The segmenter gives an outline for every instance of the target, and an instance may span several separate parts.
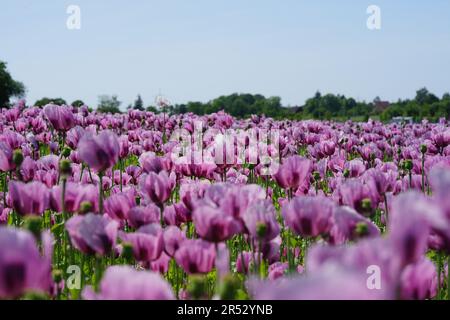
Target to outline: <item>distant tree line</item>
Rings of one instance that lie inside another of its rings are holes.
[[[379,97],[370,102],[362,101],[357,101],[353,98],[342,95],[314,93],[316,94],[307,100],[303,106],[283,106],[280,97],[266,97],[260,94],[237,93],[222,96],[207,102],[188,102],[184,104],[177,104],[168,106],[161,110],[152,105],[145,107],[142,97],[138,94],[134,103],[128,105],[126,109],[145,110],[155,112],[165,112],[172,114],[193,113],[199,115],[214,113],[222,110],[238,118],[244,118],[254,114],[276,118],[301,119],[332,119],[341,120],[354,119],[363,121],[371,117],[375,117],[383,121],[388,121],[397,116],[411,117],[416,121],[426,118],[433,122],[442,117],[450,118],[450,93],[445,93],[441,98],[424,88],[420,88],[413,99],[399,100],[395,102],[382,101]],[[19,98],[24,97],[26,90],[24,84],[13,79],[6,67],[6,63],[0,60],[0,108],[11,106],[10,99],[14,97]],[[106,113],[120,113],[121,102],[116,95],[100,95],[96,111]],[[41,107],[51,103],[61,105],[69,103],[61,97],[52,98],[44,97],[33,104]],[[69,104],[78,107],[84,105],[83,100],[76,100]]]
[[[382,101],[378,96],[372,102],[357,101],[353,98],[342,95],[316,93],[312,98],[307,99],[303,106],[282,106],[280,97],[268,97],[258,94],[240,94],[236,93],[226,96],[222,96],[207,102],[189,102],[185,104],[175,104],[167,107],[164,111],[171,114],[193,113],[199,115],[210,114],[222,110],[238,118],[244,118],[254,114],[277,118],[302,119],[341,120],[354,119],[364,121],[372,116],[386,122],[396,116],[411,117],[416,121],[426,118],[432,121],[437,121],[440,117],[450,118],[450,93],[445,93],[441,98],[423,88],[417,91],[414,99],[399,100],[395,102]],[[121,103],[116,95],[101,95],[96,111],[107,113],[121,113],[120,107]],[[139,94],[134,102],[128,105],[126,109],[145,110],[157,113],[162,111],[152,105],[145,107],[142,99]],[[67,104],[63,98],[44,98],[36,101],[35,105],[42,106],[51,102],[57,104]],[[85,104],[80,100],[75,100],[72,105],[79,106]]]

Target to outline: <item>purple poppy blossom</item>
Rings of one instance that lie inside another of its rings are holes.
[[[175,226],[168,226],[164,231],[163,237],[164,241],[164,249],[167,254],[172,257],[174,256],[176,252],[183,242],[187,239],[185,234],[182,230]]]
[[[146,206],[138,206],[130,208],[126,214],[126,218],[131,227],[138,228],[144,225],[152,223],[156,223],[160,221],[160,208],[155,205],[151,203]]]
[[[0,226],[0,298],[18,298],[27,291],[38,291],[48,293],[52,285],[51,268],[52,246],[51,244],[52,240],[49,233],[43,233],[42,242],[44,250],[44,256],[41,255],[38,249],[36,241],[33,235],[27,231]]]
[[[125,242],[132,244],[134,256],[137,261],[151,261],[155,260],[159,258],[164,248],[164,243],[162,227],[158,224],[149,224],[139,228],[136,232],[132,233],[128,233],[120,232],[119,237]]]
[[[311,173],[313,168],[313,164],[311,160],[297,156],[293,156],[286,159],[280,166],[277,172],[273,177],[280,187],[285,189],[289,189],[296,190],[301,187],[303,191],[309,189],[310,179]]]
[[[104,255],[109,253],[115,246],[118,228],[119,226],[117,222],[110,219],[110,218],[90,213],[82,217],[78,215],[73,217],[66,222],[66,227],[73,245],[79,250],[86,254],[93,254]]]
[[[181,266],[186,273],[190,274],[207,273],[211,271],[214,265],[216,254],[213,244],[200,239],[193,240],[189,239],[189,240],[184,241],[176,252],[174,257],[177,264]]]
[[[414,264],[408,265],[401,274],[401,291],[400,295],[401,299],[411,299],[418,300],[431,299],[435,297],[437,293],[437,285],[438,279],[435,265],[427,258],[423,258]]]
[[[162,171],[158,174],[151,172],[148,174],[141,175],[139,182],[139,187],[142,194],[148,199],[156,204],[161,205],[168,200],[171,194],[172,188],[173,186],[166,171]]]
[[[213,242],[221,242],[229,239],[236,234],[241,231],[241,223],[232,216],[215,207],[204,205],[205,206],[200,206],[195,209],[193,215],[193,219],[198,235],[204,239]]]
[[[54,128],[55,130],[64,132],[69,130],[75,126],[75,119],[73,114],[71,108],[65,105],[61,106],[53,104],[47,104],[44,108],[44,113],[47,118]]]
[[[170,284],[157,273],[146,271],[138,271],[129,266],[111,266],[106,271],[100,284],[99,293],[95,293],[90,286],[83,291],[83,298],[89,300],[172,300],[175,298]]]
[[[118,160],[120,148],[117,136],[113,133],[109,131],[103,131],[97,135],[94,135],[90,133],[85,133],[78,144],[78,151],[80,159],[87,163],[90,167],[98,172],[103,172],[113,166]]]
[[[332,226],[331,221],[332,215],[335,205],[330,199],[320,196],[315,197],[297,197],[292,200],[282,208],[282,213],[287,226],[295,233],[306,237],[315,237],[329,232]]]
[[[112,219],[119,221],[125,220],[128,215],[128,212],[136,205],[134,197],[130,196],[127,192],[121,192],[114,194],[107,198],[104,205],[105,211]]]
[[[271,200],[260,200],[251,204],[244,213],[242,217],[246,228],[250,235],[255,239],[269,241],[275,238],[279,234],[280,230],[279,224],[276,219],[276,212]]]
[[[32,182],[26,184],[21,182],[15,181],[10,181],[8,185],[9,189],[9,198],[11,206],[18,214],[22,216],[29,215],[40,215],[47,209],[49,205],[50,193],[46,186],[41,183],[36,181]]]

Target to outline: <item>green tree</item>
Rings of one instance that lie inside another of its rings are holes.
[[[6,63],[0,60],[0,108],[8,105],[10,97],[23,97],[25,93],[25,88],[24,84],[18,81],[14,80],[10,74],[7,69]]]
[[[439,98],[435,95],[427,90],[428,89],[424,87],[424,88],[419,89],[416,93],[415,101],[420,105],[429,104],[431,104],[439,101]]]
[[[81,100],[76,100],[71,103],[71,105],[75,107],[80,107],[86,104]]]
[[[35,106],[42,107],[48,104],[64,105],[67,104],[65,100],[61,98],[49,98],[45,97],[38,100],[34,103]]]
[[[137,98],[134,103],[133,108],[133,109],[143,111],[144,109],[144,104],[142,99],[139,93],[137,97]]]
[[[99,103],[97,109],[98,112],[105,113],[121,113],[120,109],[119,108],[121,104],[121,103],[118,99],[117,95],[110,96],[108,95],[102,95],[100,96],[99,97]]]

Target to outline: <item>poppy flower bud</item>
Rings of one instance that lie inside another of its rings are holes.
[[[409,171],[413,168],[413,164],[411,160],[409,159],[407,159],[404,163],[404,168]]]
[[[36,239],[40,239],[41,235],[42,227],[42,218],[39,216],[32,215],[30,216],[26,216],[24,222],[24,228],[31,232],[35,237]]]
[[[69,160],[65,159],[64,159],[60,161],[59,166],[60,173],[62,176],[66,176],[66,177],[71,175],[72,174],[71,163]]]
[[[93,207],[92,203],[88,201],[82,201],[80,205],[80,210],[79,210],[81,214],[85,214],[92,211]]]
[[[201,298],[205,296],[207,292],[207,282],[204,277],[198,276],[192,276],[190,279],[187,289],[188,292],[191,297],[196,300]]]
[[[371,200],[367,198],[366,198],[361,201],[361,207],[364,212],[369,212],[373,209],[372,208]]]
[[[21,149],[18,149],[14,150],[12,159],[14,164],[18,167],[21,165],[24,159],[24,157],[22,153]]]
[[[368,225],[364,222],[358,222],[356,225],[355,231],[358,236],[365,236],[367,235],[369,230],[368,229]]]
[[[264,238],[267,232],[267,227],[266,223],[262,222],[258,222],[256,228],[257,234],[259,239],[260,238]]]
[[[423,144],[420,146],[420,151],[423,155],[424,154],[427,152],[427,146]]]
[[[54,282],[58,284],[59,283],[63,280],[63,273],[60,269],[56,269],[52,271],[52,275]]]

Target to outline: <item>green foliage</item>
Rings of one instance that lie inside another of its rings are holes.
[[[121,113],[120,109],[119,108],[121,104],[116,95],[111,96],[105,95],[101,95],[103,96],[99,96],[99,103],[97,109],[98,112],[105,113]]]
[[[34,103],[35,106],[42,107],[50,103],[58,105],[63,105],[67,104],[65,100],[61,98],[49,98],[45,97],[38,100]]]
[[[387,103],[381,108],[377,106],[384,104],[378,96],[373,102],[357,101],[353,98],[342,95],[327,94],[323,95],[318,91],[312,98],[307,100],[304,106],[295,108],[282,106],[280,97],[271,97],[267,98],[258,94],[233,94],[217,98],[206,103],[198,102],[190,102],[169,107],[168,112],[174,114],[180,114],[190,112],[199,115],[214,113],[222,110],[238,118],[244,118],[254,114],[259,115],[263,114],[278,119],[291,119],[295,120],[306,119],[334,120],[345,121],[350,119],[356,121],[366,121],[370,118],[388,121],[397,116],[405,116],[412,117],[416,121],[426,118],[432,121],[436,121],[441,117],[450,118],[450,94],[446,92],[441,99],[424,88],[416,92],[415,100],[400,100],[394,103]],[[149,106],[148,111],[157,111]]]
[[[81,100],[76,100],[70,104],[75,107],[80,107],[86,104]]]
[[[253,114],[264,114],[272,117],[276,117],[284,115],[288,113],[288,108],[282,108],[280,97],[272,97],[266,98],[262,95],[242,94],[235,93],[227,96],[221,96],[213,100],[206,103],[198,102],[190,102],[169,107],[169,112],[171,113],[180,114],[190,112],[199,115],[214,113],[222,110],[236,117],[241,118],[247,117]]]
[[[140,95],[138,95],[137,98],[134,103],[133,108],[133,109],[138,110],[139,110],[143,111],[144,109],[144,104],[142,99]]]
[[[23,83],[14,80],[11,76],[7,69],[6,62],[0,61],[0,108],[7,106],[11,97],[22,97],[25,93],[25,87]]]

